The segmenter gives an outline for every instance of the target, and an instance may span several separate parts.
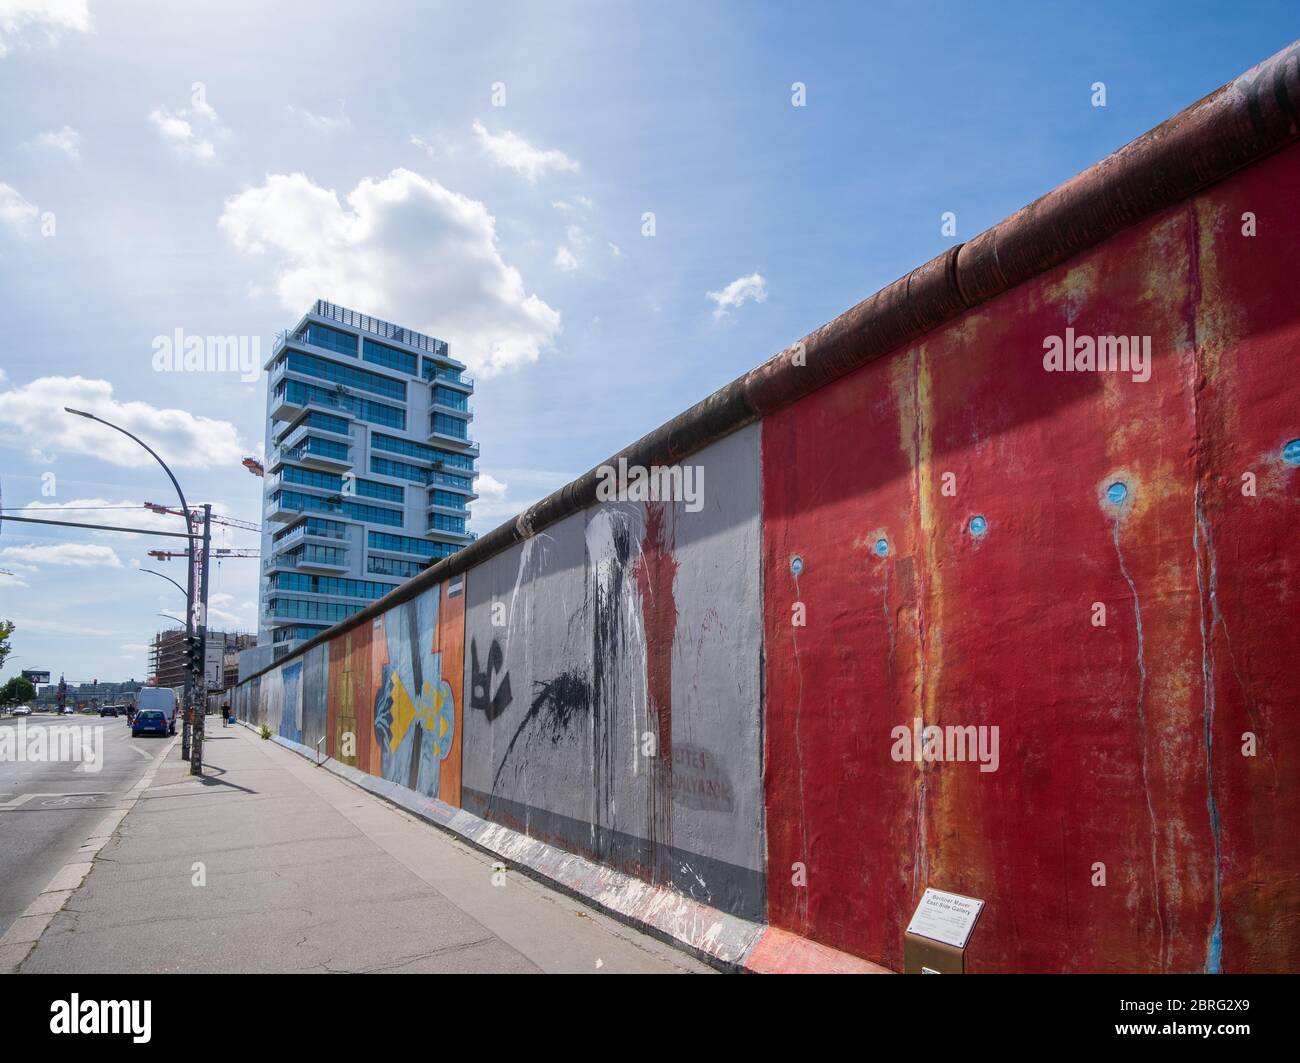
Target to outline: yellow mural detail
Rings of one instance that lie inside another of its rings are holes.
[[[395,672],[391,674],[392,692],[392,725],[389,743],[389,752],[395,751],[414,722],[418,718],[427,730],[433,730],[435,720],[438,726],[437,735],[439,739],[450,730],[450,723],[441,713],[445,700],[442,690],[425,680],[418,700],[413,700],[405,687],[400,675]]]

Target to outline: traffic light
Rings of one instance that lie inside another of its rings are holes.
[[[186,635],[184,641],[183,657],[186,670],[197,676],[203,675],[203,661],[199,635]]]

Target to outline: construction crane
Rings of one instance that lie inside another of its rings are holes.
[[[255,558],[260,557],[260,551],[255,549],[212,548],[211,552],[213,559],[232,558]],[[149,550],[147,555],[163,561],[173,558],[183,558],[188,556],[187,552],[177,552],[158,550]]]
[[[254,523],[233,518],[219,516],[214,514],[209,518],[213,524],[219,524],[260,533],[262,527]],[[155,513],[185,516],[179,509],[164,506],[146,501],[143,504],[145,508]]]

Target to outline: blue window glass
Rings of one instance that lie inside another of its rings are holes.
[[[290,350],[281,357],[289,370],[378,395],[382,397],[405,402],[406,397],[406,386],[403,382],[375,373],[302,352]]]
[[[438,405],[467,412],[469,408],[468,396],[464,393],[448,388],[438,386],[433,389],[433,402]]]
[[[394,589],[396,585],[392,584],[330,576],[320,576],[294,572],[279,572],[274,575],[273,585],[276,589],[375,600]]]
[[[335,623],[356,614],[364,609],[364,605],[354,605],[289,598],[273,597],[268,600],[268,613],[274,618],[299,619],[322,621]]]
[[[404,489],[400,486],[385,484],[380,482],[359,478],[355,480],[356,493],[361,496],[377,498],[383,500],[401,503],[404,501]]]
[[[367,339],[363,339],[363,360],[414,376],[417,370],[417,359],[415,355]]]
[[[424,539],[371,531],[368,535],[368,544],[371,549],[375,549],[412,554],[423,557],[442,558],[449,556],[456,551],[457,547],[451,544],[430,542]]]
[[[407,579],[419,574],[425,567],[424,562],[409,561],[375,556],[371,555],[367,560],[367,571],[372,573]]]
[[[342,480],[340,476],[321,472],[292,465],[286,465],[282,471],[283,482],[318,488],[337,492],[342,490]]]
[[[472,456],[450,452],[413,441],[388,436],[381,433],[373,433],[371,441],[373,448],[407,456],[430,462],[440,462],[446,467],[474,471],[474,460]]]
[[[278,643],[289,641],[310,639],[327,628],[302,625],[291,625],[275,629],[273,636],[273,642]]]
[[[310,344],[355,357],[357,350],[357,336],[353,334],[316,323],[311,323],[298,333],[298,338]]]
[[[468,439],[467,424],[465,420],[446,414],[436,412],[431,414],[430,421],[431,431],[451,436],[460,439]]]
[[[349,422],[345,419],[314,411],[308,414],[303,423],[318,429],[344,435],[349,434]]]
[[[402,511],[344,499],[339,502],[331,502],[324,497],[286,490],[273,492],[270,502],[289,510],[310,510],[341,513],[355,520],[400,527],[404,521]]]
[[[288,401],[296,405],[311,403],[346,410],[361,420],[393,428],[405,429],[405,414],[404,410],[353,395],[340,395],[333,389],[321,387],[296,380],[287,380],[276,388],[276,397],[284,395]]]
[[[452,507],[462,510],[466,508],[466,500],[464,496],[441,490],[431,490],[428,500],[430,504]]]

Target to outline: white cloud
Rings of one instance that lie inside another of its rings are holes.
[[[23,615],[16,615],[12,617],[17,629],[24,631],[28,630],[41,632],[52,636],[73,637],[101,637],[120,636],[121,631],[70,624],[64,620],[54,620],[30,617]]]
[[[0,0],[0,57],[6,56],[15,43],[30,47],[29,36],[41,37],[51,46],[56,44],[61,33],[68,31],[86,33],[90,31],[91,23],[87,0]]]
[[[174,114],[165,107],[155,109],[148,115],[149,120],[158,132],[179,154],[203,161],[211,161],[215,156],[215,147],[211,140],[198,134],[190,122],[180,115]]]
[[[215,140],[229,136],[229,131],[222,123],[215,109],[208,102],[200,92],[192,101],[190,108],[173,111],[165,106],[159,106],[149,113],[148,119],[165,142],[169,144],[179,156],[203,162],[211,162],[216,156]]]
[[[536,361],[541,350],[552,345],[561,328],[561,315],[536,295],[527,293],[519,270],[505,262],[498,247],[495,220],[484,205],[409,170],[398,169],[381,179],[364,179],[346,197],[345,208],[335,191],[322,188],[302,174],[272,175],[262,184],[228,198],[218,224],[240,251],[269,259],[275,274],[274,285],[285,310],[297,314],[321,297],[448,340],[453,356],[488,374],[514,365]]]
[[[580,262],[579,256],[590,243],[590,238],[579,225],[571,224],[566,227],[567,247],[562,245],[558,247],[553,262],[554,267],[563,271],[572,271],[579,268]]]
[[[121,560],[111,547],[102,544],[65,542],[61,543],[5,547],[0,549],[0,561],[12,561],[39,566],[47,565],[81,567],[101,567],[122,568]]]
[[[34,146],[62,152],[70,161],[76,162],[80,160],[80,135],[78,131],[66,125],[56,131],[50,131],[39,134],[34,140],[25,146]]]
[[[0,391],[0,442],[46,452],[68,452],[96,457],[119,466],[139,468],[156,466],[154,459],[138,444],[109,427],[64,411],[65,406],[90,412],[142,438],[173,468],[235,467],[245,454],[236,429],[229,422],[198,416],[185,410],[156,407],[144,401],[120,401],[114,398],[112,386],[107,380],[53,376],[39,378],[24,386]]]
[[[420,148],[430,160],[438,161],[451,157],[459,152],[459,145],[447,136],[441,133],[434,133],[427,136],[412,134],[409,138],[409,144]]]
[[[475,121],[472,128],[483,150],[499,167],[512,169],[532,184],[550,171],[579,172],[580,166],[576,160],[571,159],[558,149],[543,150],[535,147],[522,137],[508,130],[500,134],[492,134],[479,121]]]
[[[222,624],[228,627],[252,631],[257,625],[257,609],[255,603],[246,601],[241,603],[236,603],[233,595],[226,593],[210,593],[207,616],[210,624]]]
[[[608,242],[608,246],[610,251],[611,257],[616,258],[620,258],[624,257],[623,253],[619,247],[619,246],[612,242]]]
[[[289,113],[300,119],[313,129],[324,134],[333,134],[337,132],[345,132],[351,129],[351,119],[346,115],[342,101],[340,101],[337,115],[332,116],[316,114],[306,109],[290,104],[286,106]]]
[[[159,513],[144,509],[142,501],[93,498],[81,498],[60,502],[34,501],[26,504],[17,512],[19,516],[57,519],[75,522],[98,523],[143,531],[183,532],[184,528],[180,516]],[[178,508],[179,501],[171,497],[170,483],[160,484],[158,495],[149,501]],[[169,546],[161,542],[155,544],[159,549],[184,550],[184,541],[177,540],[175,545]],[[94,536],[110,538],[118,542],[123,535],[118,532],[93,532]],[[132,567],[140,567],[140,562],[132,558]]]
[[[14,187],[0,181],[0,223],[16,236],[26,239],[33,235],[39,214],[38,207],[25,199]]]
[[[747,301],[762,303],[767,299],[766,280],[756,272],[750,275],[733,280],[720,291],[707,291],[706,296],[717,304],[713,316],[719,319],[727,315],[729,311],[737,309]]]
[[[497,478],[487,473],[481,473],[476,481],[476,490],[481,497],[474,502],[472,522],[475,529],[481,532],[487,531],[516,516],[530,506],[575,478],[572,473],[532,469],[509,469],[500,471],[505,480]]]
[[[12,572],[0,571],[0,588],[24,588],[28,587],[27,582],[19,575]]]

